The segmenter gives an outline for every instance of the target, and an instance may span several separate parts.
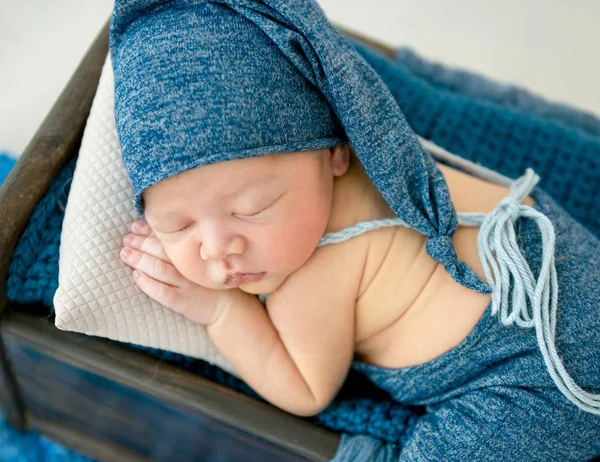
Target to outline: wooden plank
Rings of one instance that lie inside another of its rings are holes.
[[[0,316],[6,305],[6,283],[10,258],[27,223],[34,209],[62,168],[77,151],[96,90],[102,68],[108,52],[108,23],[106,23],[74,73],[54,105],[0,187],[0,216],[2,220],[0,228]]]
[[[0,404],[2,407],[4,417],[11,426],[23,431],[26,427],[26,422],[23,402],[13,374],[12,367],[7,354],[3,340],[0,337]]]
[[[344,26],[339,25],[332,22],[332,23],[337,29],[358,40],[376,49],[386,56],[390,58],[395,58],[395,51],[394,47],[383,44],[377,40],[375,40],[353,30],[349,29]]]
[[[193,451],[194,441],[177,422],[189,422],[190,428],[203,429],[207,441],[219,441],[220,435],[234,451],[240,444],[242,453],[252,446],[252,452],[273,455],[275,460],[305,460],[326,461],[332,458],[339,444],[339,435],[316,426],[306,420],[213,383],[170,364],[160,363],[145,354],[107,340],[58,330],[47,319],[9,310],[6,314],[1,329],[28,412],[41,418],[54,421],[65,427],[80,428],[98,421],[101,428],[91,428],[86,431],[95,432],[96,438],[101,438],[107,421],[113,429],[130,427],[130,431],[142,425],[151,434],[157,430],[149,422],[169,422],[184,439],[178,446],[182,451]],[[129,442],[123,447],[143,455],[144,447],[139,440],[144,433],[133,432],[132,437],[137,443]],[[97,409],[92,419],[91,410],[96,401],[102,408],[109,402],[121,403],[110,413],[103,414]],[[114,443],[116,436],[112,433],[107,439]],[[168,420],[173,412],[178,418]],[[127,426],[121,420],[127,418]],[[62,403],[57,409],[56,401]]]
[[[108,22],[107,22],[84,57],[70,80],[33,137],[0,187],[0,280],[0,317],[7,303],[6,294],[6,284],[11,257],[34,209],[63,167],[77,151],[96,90],[102,66],[108,51]],[[2,368],[0,375],[0,404],[7,421],[13,426],[22,430],[25,426],[25,416],[23,407],[8,358],[0,351],[0,364]]]
[[[46,420],[35,415],[28,417],[29,429],[44,435],[54,441],[79,453],[100,461],[107,462],[146,462],[148,459],[139,456],[123,448],[109,442],[105,439],[101,440],[81,431],[81,428],[75,429],[64,426],[55,421]]]
[[[75,448],[93,457],[114,460],[139,460],[190,461],[210,459],[209,454],[231,461],[242,460],[256,461],[273,460],[307,461],[304,458],[196,412],[187,411],[178,406],[168,405],[146,394],[118,384],[99,375],[90,373],[48,357],[44,353],[24,344],[17,344],[11,339],[8,343],[21,389],[32,421],[37,429],[61,439],[70,435]],[[65,443],[69,445],[69,439],[64,438]]]

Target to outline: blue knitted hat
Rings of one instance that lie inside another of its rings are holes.
[[[142,192],[155,183],[193,167],[228,160],[272,154],[322,149],[348,142],[344,131],[323,94],[298,69],[259,27],[226,5],[208,1],[124,1],[116,0],[111,27],[111,49],[115,78],[115,110],[123,156],[135,192],[134,204],[139,214],[143,214]]]
[[[457,260],[451,237],[456,230],[457,219],[444,178],[430,155],[423,150],[393,97],[379,76],[328,21],[315,0],[116,0],[110,28],[110,49],[115,78],[115,115],[124,161],[134,189],[134,205],[139,215],[143,215],[142,192],[151,185],[196,166],[261,155],[327,148],[350,141],[365,171],[393,210],[407,225],[428,237],[427,248],[429,255],[443,264],[451,275],[465,286],[487,293],[489,289],[467,265]]]

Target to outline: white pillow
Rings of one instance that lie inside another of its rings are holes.
[[[133,190],[123,162],[114,117],[114,79],[110,56],[107,56],[83,137],[68,199],[62,228],[59,258],[59,285],[53,300],[56,315],[55,322],[57,328],[170,351],[206,360],[238,376],[228,361],[215,347],[203,326],[194,323],[152,299],[138,288],[134,281],[131,268],[121,261],[119,257],[123,237],[130,232],[129,226],[137,218],[132,204]]]

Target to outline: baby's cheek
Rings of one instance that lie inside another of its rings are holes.
[[[204,285],[208,282],[206,279],[207,270],[204,266],[204,262],[199,258],[199,253],[197,258],[192,257],[195,254],[193,249],[186,248],[185,246],[164,246],[166,252],[175,268],[185,278],[199,285]]]
[[[288,224],[287,228],[282,234],[284,238],[277,240],[278,252],[287,256],[288,263],[294,265],[296,269],[305,263],[315,250],[326,226],[326,221],[322,220],[317,213],[307,217],[301,217]]]

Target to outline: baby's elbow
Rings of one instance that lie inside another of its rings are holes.
[[[320,413],[329,406],[332,400],[318,400],[313,398],[313,399],[302,400],[300,399],[296,400],[288,407],[287,411],[298,416],[305,417],[311,417],[316,415]]]
[[[311,406],[305,406],[292,411],[290,412],[294,414],[301,417],[311,417],[316,415],[320,413],[327,406],[323,407]]]

